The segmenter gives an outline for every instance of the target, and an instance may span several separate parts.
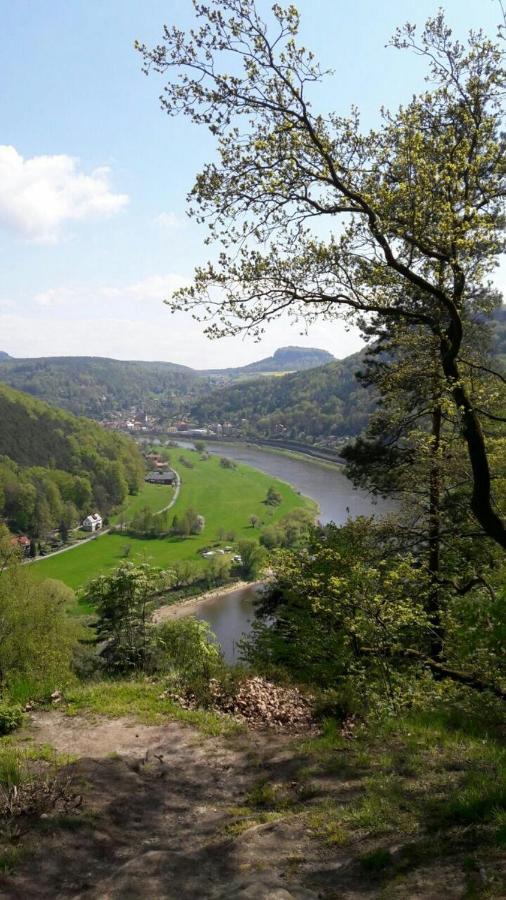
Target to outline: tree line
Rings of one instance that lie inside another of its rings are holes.
[[[15,531],[20,531],[41,539],[52,529],[59,529],[64,533],[86,515],[97,510],[106,515],[121,506],[129,493],[136,493],[143,482],[144,464],[135,444],[124,436],[106,431],[96,424],[50,407],[21,393],[0,384],[0,415],[2,422],[0,437],[0,514]]]

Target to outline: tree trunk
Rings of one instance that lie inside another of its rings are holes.
[[[472,478],[473,488],[471,502],[471,508],[477,520],[487,536],[506,549],[506,526],[494,508],[492,500],[490,469],[484,435],[479,418],[469,398],[458,368],[457,359],[462,337],[462,324],[457,312],[447,333],[440,337],[441,360],[444,373],[449,385],[462,425],[462,433],[468,449],[468,453],[472,469]]]

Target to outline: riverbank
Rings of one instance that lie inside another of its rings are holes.
[[[249,588],[254,589],[267,583],[267,577],[253,582],[237,581],[232,584],[220,587],[191,598],[186,599],[175,603],[162,606],[155,610],[153,614],[153,622],[159,624],[168,619],[177,619],[196,614],[202,610],[209,602],[221,597],[227,595]]]

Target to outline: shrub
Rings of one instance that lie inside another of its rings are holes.
[[[2,736],[10,733],[20,726],[23,720],[23,712],[21,706],[12,703],[6,700],[0,700],[0,735]]]
[[[270,506],[277,506],[281,504],[282,500],[282,495],[275,487],[271,485],[267,492],[265,503]]]
[[[217,677],[223,669],[223,662],[220,649],[214,641],[214,637],[207,622],[201,621],[190,616],[165,622],[156,629],[155,644],[156,642],[155,665],[156,670],[168,676],[171,684],[176,689],[193,693],[199,700],[204,701],[208,695],[210,680]]]
[[[233,469],[237,468],[237,464],[232,460],[228,458],[224,457],[220,457],[220,466],[223,468],[229,469]]]
[[[3,572],[0,581],[0,664],[1,682],[0,687],[21,702],[31,699],[43,698],[72,680],[72,656],[78,637],[78,627],[68,614],[68,607],[73,601],[73,592],[59,581],[47,580],[39,584],[33,582],[26,568],[15,564]]]

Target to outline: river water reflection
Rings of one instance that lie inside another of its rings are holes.
[[[379,515],[387,511],[389,507],[385,502],[375,500],[367,493],[355,489],[339,465],[330,465],[311,458],[304,459],[273,452],[255,446],[212,442],[207,445],[208,451],[244,463],[290,483],[302,494],[316,501],[320,508],[319,518],[322,523],[333,521],[337,524],[344,524],[348,517]],[[238,661],[237,643],[241,635],[250,633],[254,610],[255,588],[244,588],[237,591],[215,597],[199,610],[197,618],[208,621],[222,648],[225,658],[229,663]],[[181,446],[194,446],[182,441]]]

